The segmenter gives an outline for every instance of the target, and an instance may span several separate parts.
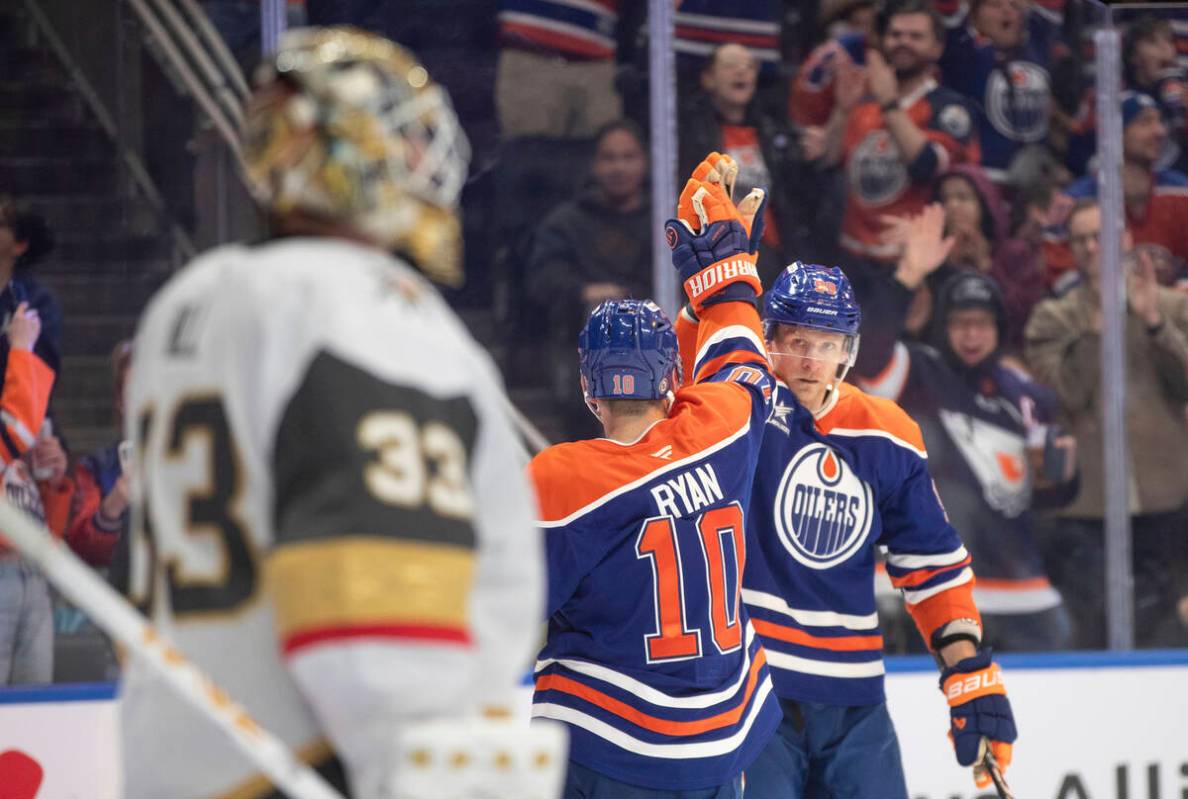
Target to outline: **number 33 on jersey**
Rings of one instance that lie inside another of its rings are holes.
[[[341,242],[290,239],[214,250],[177,275],[149,307],[139,331],[128,399],[130,438],[135,440],[133,594],[172,641],[262,724],[305,758],[326,762],[332,751],[358,772],[385,767],[391,739],[414,718],[456,718],[505,701],[530,662],[534,630],[522,620],[537,615],[543,591],[543,562],[514,433],[497,399],[501,391],[493,366],[432,288],[405,266],[381,253]],[[155,678],[132,662],[123,684],[122,709],[128,799],[228,795],[254,797],[255,771],[220,733],[174,698]]]

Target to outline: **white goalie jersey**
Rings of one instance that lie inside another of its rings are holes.
[[[433,288],[410,267],[377,251],[342,241],[300,238],[216,249],[188,266],[151,302],[138,331],[127,405],[128,435],[134,442],[133,598],[169,638],[253,717],[311,763],[328,768],[337,758],[360,798],[390,768],[395,736],[410,721],[462,717],[506,700],[530,664],[543,607],[543,554],[520,446],[500,402],[502,386],[493,366]],[[134,660],[127,664],[120,700],[127,799],[274,796],[273,788],[223,734]]]

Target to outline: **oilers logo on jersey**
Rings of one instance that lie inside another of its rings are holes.
[[[986,114],[992,125],[1003,135],[1018,142],[1029,143],[1042,140],[1047,134],[1050,103],[1049,77],[1047,72],[1037,64],[1025,61],[1017,61],[1009,64],[1006,68],[993,71],[987,79],[985,98]]]
[[[813,569],[824,570],[844,561],[860,550],[871,529],[874,509],[871,489],[833,449],[823,443],[815,442],[802,447],[790,460],[775,495],[773,514],[776,530],[785,548],[800,564]]]
[[[1005,429],[999,424],[956,411],[940,409],[938,415],[942,425],[980,484],[987,505],[1009,519],[1015,519],[1031,505],[1032,486],[1026,463],[1025,440],[1016,431]]]
[[[855,149],[849,161],[849,183],[860,201],[867,205],[883,205],[898,197],[908,184],[908,174],[897,147],[886,128],[872,129]]]

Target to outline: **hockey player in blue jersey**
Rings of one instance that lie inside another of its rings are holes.
[[[793,263],[777,279],[766,295],[763,315],[767,345],[777,377],[776,404],[760,454],[747,536],[754,549],[744,577],[744,600],[764,644],[785,718],[775,738],[748,772],[748,789],[761,797],[841,796],[892,799],[908,797],[895,733],[884,702],[882,640],[875,611],[874,576],[876,548],[886,547],[889,575],[942,668],[941,685],[950,706],[950,730],[959,763],[974,767],[978,785],[989,784],[984,755],[989,747],[1001,768],[1008,765],[1016,728],[998,667],[980,647],[981,624],[972,596],[973,575],[968,554],[945,516],[927,469],[925,448],[919,428],[895,403],[867,395],[843,380],[858,351],[860,312],[847,279],[840,269]],[[797,403],[813,413],[816,435],[810,440],[788,420]]]
[[[889,576],[902,593],[922,635],[942,666],[941,686],[951,708],[950,732],[960,764],[974,766],[978,785],[988,785],[986,751],[1004,768],[1009,762],[1016,729],[998,667],[980,647],[981,624],[972,596],[970,558],[946,518],[926,468],[926,455],[919,427],[891,401],[870,397],[842,380],[857,354],[860,313],[847,278],[839,269],[794,263],[780,275],[765,297],[765,340],[778,380],[775,403],[760,454],[748,524],[749,558],[744,576],[744,601],[765,648],[785,717],[775,738],[747,772],[747,794],[766,798],[843,796],[876,799],[906,799],[907,793],[896,737],[884,702],[882,640],[875,610],[874,581],[876,547],[886,547]],[[697,328],[685,314],[678,323],[683,346]]]
[[[587,404],[604,427],[606,437],[549,447],[528,468],[537,490],[549,566],[547,641],[536,665],[533,715],[562,721],[569,727],[571,744],[566,799],[736,799],[742,795],[741,774],[768,742],[781,719],[762,649],[740,600],[741,576],[745,561],[745,519],[760,442],[770,408],[772,384],[754,301],[761,287],[754,264],[758,239],[719,185],[690,180],[680,202],[695,218],[689,227],[670,222],[666,233],[691,304],[702,315],[699,336],[689,357],[691,384],[681,388],[677,341],[671,323],[654,303],[635,300],[607,301],[594,311],[579,338],[581,381]]]

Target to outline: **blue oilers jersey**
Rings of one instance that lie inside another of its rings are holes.
[[[694,384],[678,390],[668,417],[652,425],[633,443],[598,439],[552,446],[535,457],[529,469],[537,489],[549,565],[548,638],[536,665],[533,715],[559,720],[569,725],[572,760],[619,781],[657,789],[686,790],[722,785],[741,772],[760,752],[781,720],[762,649],[741,602],[740,576],[746,562],[745,521],[760,442],[770,407],[772,382],[754,309],[745,303],[726,303],[709,307],[700,326]]]
[[[749,559],[744,577],[743,599],[767,652],[777,694],[781,697],[837,705],[865,705],[884,701],[883,641],[876,612],[874,578],[877,548],[886,547],[888,573],[926,636],[955,617],[978,616],[967,594],[973,580],[968,553],[948,522],[928,472],[925,449],[919,428],[895,403],[870,396],[845,383],[814,420],[781,382],[760,452],[748,522]]]
[[[1024,42],[1005,60],[1000,58],[993,44],[974,30],[967,17],[962,14],[951,20],[943,54],[939,62],[943,85],[950,87],[970,100],[977,113],[975,117],[983,167],[995,182],[1004,182],[1012,157],[1025,145],[1047,142],[1051,100],[1049,67],[1054,47],[1059,43],[1059,25],[1047,14],[1034,9],[1028,14]]]

